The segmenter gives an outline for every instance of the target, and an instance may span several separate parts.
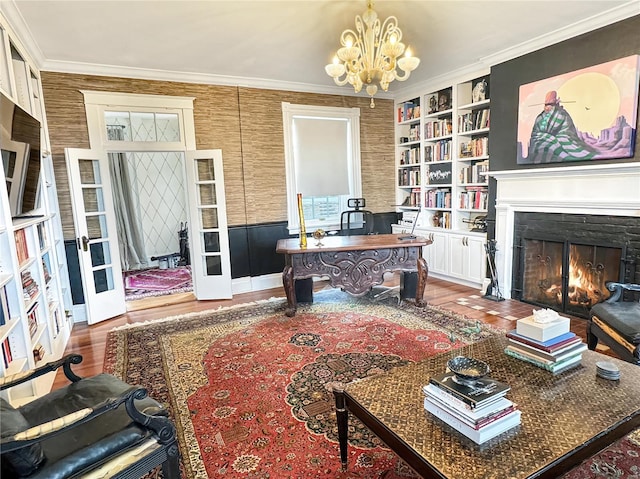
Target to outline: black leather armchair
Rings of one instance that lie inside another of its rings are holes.
[[[71,371],[71,365],[81,363],[82,357],[78,355],[70,355],[31,371],[0,379],[0,390],[5,390],[62,367],[71,383],[15,409],[6,401],[0,398],[0,456],[3,478],[58,479],[79,477],[92,472],[98,477],[139,478],[162,463],[163,478],[176,479],[180,477],[178,447],[174,427],[163,406],[147,396],[145,389],[127,384],[107,373],[88,378],[81,378]]]
[[[587,341],[589,349],[594,350],[600,340],[626,361],[640,365],[640,301],[623,301],[624,290],[636,295],[640,290],[640,284],[625,284],[613,282],[607,284],[607,288],[614,293],[606,301],[596,304],[591,308],[587,330]]]

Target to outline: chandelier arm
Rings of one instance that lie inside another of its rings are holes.
[[[393,72],[394,76],[394,80],[402,81],[406,81],[410,76],[411,71],[404,71],[404,75],[403,76],[399,75],[398,71],[396,70]]]
[[[337,76],[333,78],[336,85],[341,86],[343,86],[347,84],[348,82],[348,75],[345,75],[344,79],[340,80]]]

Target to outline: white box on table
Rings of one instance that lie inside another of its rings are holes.
[[[560,316],[555,320],[548,323],[536,323],[533,316],[529,316],[518,320],[516,329],[517,333],[532,339],[543,342],[569,332],[570,330],[570,319],[565,317]]]

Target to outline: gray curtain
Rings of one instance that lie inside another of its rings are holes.
[[[109,153],[109,165],[111,178],[121,263],[123,270],[128,271],[149,267],[148,259],[145,248],[141,223],[138,213],[139,208],[133,191],[133,187],[127,164],[126,153]],[[108,126],[107,131],[109,140],[123,140],[122,128],[118,126]]]

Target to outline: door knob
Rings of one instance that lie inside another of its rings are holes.
[[[82,248],[84,252],[88,251],[88,249],[89,239],[85,236],[83,236],[82,239]]]

